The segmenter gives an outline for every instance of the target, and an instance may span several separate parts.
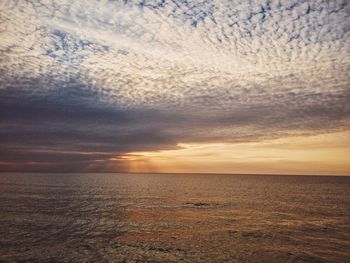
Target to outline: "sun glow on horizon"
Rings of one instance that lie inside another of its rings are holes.
[[[155,1],[133,0],[123,1],[77,0],[23,1],[4,0],[0,2],[0,127],[0,172],[184,172],[239,173],[349,174],[350,92],[349,6],[345,0],[333,1],[285,1],[191,0]]]
[[[199,173],[251,173],[284,174],[311,174],[350,175],[350,164],[349,160],[350,152],[350,132],[338,132],[334,133],[303,137],[303,136],[266,140],[260,142],[238,143],[178,143],[179,149],[129,153],[128,157],[129,169],[130,172]]]

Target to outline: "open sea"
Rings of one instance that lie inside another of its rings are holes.
[[[28,174],[1,173],[0,178],[0,262],[220,262],[350,262],[350,177],[282,176],[249,175],[179,174]]]

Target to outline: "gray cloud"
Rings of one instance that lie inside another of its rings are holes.
[[[92,170],[117,169],[104,167],[110,158],[119,159],[120,170],[128,170],[122,157],[131,152],[176,148],[179,142],[235,142],[254,141],[298,134],[312,134],[349,129],[350,106],[349,50],[350,44],[350,9],[347,1],[163,1],[9,1],[0,2],[0,145],[0,160],[9,165],[0,169],[5,170],[24,162],[41,163],[34,169]]]

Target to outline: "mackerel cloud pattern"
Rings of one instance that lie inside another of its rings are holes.
[[[8,163],[25,162],[54,162],[60,156],[63,165],[71,168],[83,166],[94,160],[121,156],[127,152],[173,148],[180,142],[251,141],[297,134],[312,134],[349,128],[350,106],[350,7],[348,1],[300,1],[260,1],[191,0],[151,1],[25,1],[3,0],[0,4],[0,112],[1,160]]]

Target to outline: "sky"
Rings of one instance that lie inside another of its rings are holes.
[[[133,0],[129,1],[63,0],[1,0],[0,5],[0,171],[57,172],[138,172],[315,174],[350,175],[350,3],[345,0],[245,0]]]

